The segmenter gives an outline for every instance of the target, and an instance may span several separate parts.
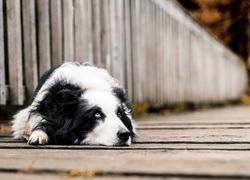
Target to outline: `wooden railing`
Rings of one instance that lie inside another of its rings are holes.
[[[51,67],[64,61],[89,61],[107,69],[126,89],[131,100],[138,103],[145,102],[159,105],[167,103],[186,102],[219,102],[227,100],[233,100],[239,98],[244,91],[247,80],[246,69],[240,58],[209,33],[187,13],[173,0],[0,0],[0,104],[26,104],[30,98],[40,76]]]

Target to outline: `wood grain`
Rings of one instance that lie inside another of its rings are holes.
[[[3,2],[4,1],[0,0],[0,78],[0,104],[6,104],[7,97],[6,94],[7,93],[6,90],[5,67],[5,49],[4,38],[4,34],[3,27],[4,29],[3,18]]]
[[[10,94],[9,92],[10,102],[11,104],[15,104],[19,105],[23,104],[24,100],[23,76],[22,52],[21,29],[21,15],[20,0],[14,0],[12,1],[7,1],[7,7],[8,29],[8,52],[9,78]]]
[[[111,179],[122,178],[133,179],[132,176],[136,179],[145,178],[161,178],[170,177],[195,179],[193,178],[209,179],[213,178],[218,179],[250,179],[249,165],[250,159],[250,106],[240,106],[238,107],[229,107],[222,109],[217,109],[198,112],[167,116],[161,115],[148,115],[137,119],[139,138],[130,146],[94,146],[84,145],[62,146],[58,145],[36,146],[27,145],[24,141],[11,140],[8,134],[0,136],[0,162],[0,176],[4,171],[10,170],[14,171],[8,173],[9,177],[14,176],[15,172],[21,169],[29,167],[32,163],[32,170],[40,170],[43,175],[59,177],[59,171],[61,175],[69,170],[82,168],[90,170],[98,169],[107,173],[101,176]],[[231,114],[235,115],[228,119]],[[107,176],[111,174],[116,176]],[[213,118],[217,116],[217,120]]]
[[[54,0],[50,1],[50,11],[51,29],[51,54],[52,66],[54,66],[62,63],[64,58],[63,57],[63,31],[62,18],[63,20],[62,13],[62,1],[60,0]]]
[[[32,2],[18,0],[16,5],[8,9],[10,2],[1,0],[0,23],[1,29],[0,36],[2,45],[0,45],[1,61],[1,98],[0,103],[25,104],[30,99],[37,80],[37,72],[39,77],[52,66],[59,64],[65,61],[88,61],[108,70],[120,83],[126,90],[131,101],[140,104],[148,104],[157,107],[167,104],[186,103],[222,103],[226,101],[239,100],[244,92],[247,84],[247,70],[241,59],[192,18],[175,0],[146,0],[142,1],[124,0],[39,0]],[[8,12],[15,8],[13,16]],[[21,85],[25,87],[27,91],[23,92]],[[17,50],[21,52],[12,53]],[[10,59],[19,59],[18,61]]]
[[[48,70],[51,66],[51,56],[50,29],[49,9],[49,0],[38,0],[37,3],[38,13],[37,17],[38,27],[38,49],[39,69],[39,79],[43,74],[44,72]]]
[[[23,0],[22,3],[23,10],[22,11],[22,15],[23,21],[22,19],[23,39],[23,46],[24,50],[23,53],[25,72],[26,95],[27,97],[31,97],[37,85],[38,81],[38,76],[37,55],[37,36],[36,26],[35,21],[36,23],[35,14],[35,1]],[[27,101],[31,100],[27,98]]]

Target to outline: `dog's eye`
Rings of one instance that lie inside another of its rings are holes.
[[[98,112],[96,112],[94,116],[95,116],[95,118],[99,119],[103,116]]]
[[[117,112],[117,117],[121,119],[122,117],[122,115],[120,111]]]

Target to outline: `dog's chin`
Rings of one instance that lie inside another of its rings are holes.
[[[120,141],[113,146],[130,146],[131,144],[131,142],[130,141],[124,142],[122,141]]]
[[[79,144],[84,145],[100,146],[130,146],[131,144],[131,140],[126,141],[126,142],[119,140],[117,141],[112,143],[102,142],[89,142],[83,141]]]

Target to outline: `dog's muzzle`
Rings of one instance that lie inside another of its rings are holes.
[[[123,145],[127,145],[127,142],[131,136],[131,133],[128,131],[119,131],[117,134],[118,137],[121,143],[119,144]]]

